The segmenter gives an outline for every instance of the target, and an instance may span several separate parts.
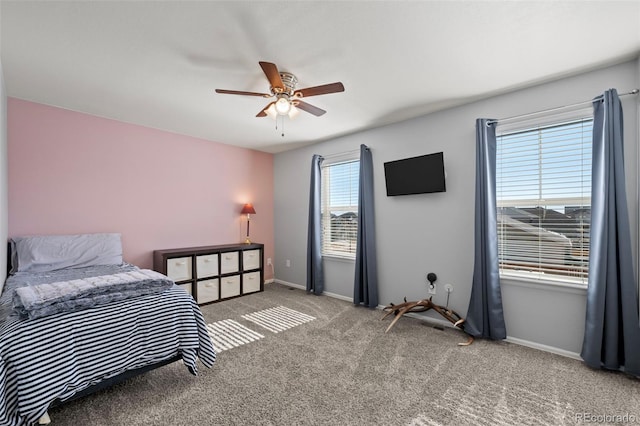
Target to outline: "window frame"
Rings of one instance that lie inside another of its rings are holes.
[[[327,205],[326,201],[331,194],[330,181],[330,167],[351,163],[358,163],[358,172],[359,168],[360,158],[358,153],[348,153],[341,155],[331,156],[329,160],[325,159],[321,165],[321,236],[322,240],[321,245],[321,253],[322,257],[347,261],[355,261],[356,253],[357,228],[358,196],[356,195],[355,200],[356,204],[336,206],[332,207]],[[356,233],[353,248],[345,251],[341,250],[331,250],[326,243],[326,238],[331,235],[332,230],[331,223],[331,211],[340,211],[347,210],[349,213],[354,206],[355,208],[356,218],[355,231]],[[356,185],[356,190],[360,189]]]
[[[593,120],[593,109],[589,106],[559,113],[548,113],[543,116],[529,117],[521,119],[517,119],[513,122],[502,123],[498,121],[496,127],[496,147],[498,153],[500,137],[511,134],[532,131],[540,128],[556,126],[584,120]],[[511,270],[503,268],[499,264],[499,272],[501,281],[519,282],[528,285],[536,285],[551,286],[556,288],[561,287],[577,290],[586,290],[588,283],[588,262],[586,276],[582,279],[572,279],[571,277],[558,274],[544,274],[540,272]],[[498,210],[504,202],[499,201],[496,193],[496,215],[500,214]],[[498,178],[498,173],[496,169],[496,182]],[[548,202],[546,205],[555,205]],[[571,197],[563,197],[567,200]],[[521,203],[525,200],[517,200]],[[498,188],[496,183],[496,192]],[[500,244],[500,238],[497,243]]]

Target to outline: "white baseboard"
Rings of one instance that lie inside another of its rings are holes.
[[[513,337],[506,336],[508,337],[504,341],[543,351],[552,353],[581,361],[582,359],[578,353],[573,352],[550,346]],[[436,326],[455,328],[451,322],[441,319],[435,318],[415,313],[407,313],[406,316],[424,321],[432,324]],[[275,279],[271,282],[276,282],[283,285],[299,289],[306,290],[306,286],[301,285],[281,280]],[[321,294],[353,303],[353,298],[348,297],[329,292],[324,292]],[[376,309],[381,310],[386,306],[384,305],[378,305]]]
[[[452,323],[443,319],[428,317],[430,316],[420,315],[416,313],[409,313],[404,315],[409,317],[418,319],[432,324],[435,326],[439,326],[451,328],[455,328]]]
[[[353,303],[353,298],[352,298],[334,293],[325,291],[321,294],[323,295],[334,298],[342,300]],[[306,286],[304,286],[297,284],[277,279],[273,280],[278,283],[286,286],[295,288],[303,290],[306,290]]]
[[[451,328],[455,328],[459,330],[458,328],[454,327],[452,323],[443,319],[437,318],[432,317],[409,312],[403,316],[405,316],[417,319],[431,324],[435,326],[438,326]],[[381,310],[384,309],[385,305],[377,305],[377,309]]]
[[[354,298],[345,296],[330,292],[323,292],[322,294],[330,297],[353,303],[353,299]]]
[[[531,348],[551,353],[582,361],[582,359],[578,353],[573,352],[550,346],[513,337],[508,336],[504,341],[511,343]],[[447,321],[422,315],[411,313],[409,313],[404,315],[414,318],[433,324],[433,325],[445,327],[454,328],[453,324]],[[381,309],[384,307],[380,304],[377,308]]]
[[[269,279],[265,280],[265,284],[271,284],[275,282],[276,281],[272,278],[273,279]]]
[[[274,279],[274,282],[280,284],[290,287],[297,288],[297,289],[306,290],[306,286],[304,286],[297,284],[285,281],[278,279]]]
[[[504,341],[511,343],[531,348],[563,356],[581,361],[582,359],[578,353],[573,352],[550,346],[513,337],[508,336]],[[448,321],[423,315],[413,313],[409,313],[404,315],[414,318],[433,324],[432,325],[458,329],[454,325]],[[379,305],[378,308],[381,309],[385,306]]]
[[[543,351],[548,352],[582,361],[582,359],[578,353],[573,352],[558,348],[534,342],[529,341],[522,339],[507,336],[505,341]]]

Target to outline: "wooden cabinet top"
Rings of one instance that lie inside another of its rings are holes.
[[[202,246],[171,249],[155,250],[153,255],[171,256],[178,255],[192,255],[205,254],[215,252],[240,251],[256,249],[263,249],[265,244],[257,243],[246,244],[241,243],[237,244],[228,244],[218,245]]]

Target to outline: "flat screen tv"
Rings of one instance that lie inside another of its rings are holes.
[[[442,152],[392,161],[384,163],[385,176],[387,196],[392,196],[442,192],[446,192],[443,152]]]

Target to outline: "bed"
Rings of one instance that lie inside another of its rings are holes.
[[[199,360],[205,367],[213,367],[216,357],[201,311],[191,296],[161,274],[122,262],[120,234],[86,234],[70,236],[56,236],[13,238],[11,244],[11,270],[0,296],[0,426],[28,425],[46,417],[49,406],[87,394],[125,378],[180,359],[191,374],[197,375]]]

